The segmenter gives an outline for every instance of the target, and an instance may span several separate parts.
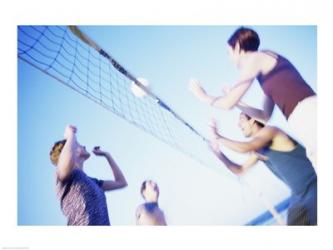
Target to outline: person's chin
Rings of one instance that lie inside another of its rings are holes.
[[[250,138],[250,134],[246,133],[243,133],[244,137],[248,138],[249,136]]]

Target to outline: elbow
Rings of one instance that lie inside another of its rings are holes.
[[[273,111],[273,109],[268,109],[270,110],[265,109],[261,111],[262,118],[266,121],[267,121],[271,118]]]
[[[216,99],[211,102],[211,106],[221,109],[225,110],[229,110],[233,108],[233,107],[238,103],[233,100],[232,100],[227,97],[217,97]]]
[[[272,113],[264,113],[263,116],[264,120],[266,121],[270,120]]]
[[[238,103],[240,99],[241,98],[234,97],[236,96],[231,96],[229,95],[225,101],[224,105],[225,107],[225,109],[230,110],[234,108]]]
[[[229,110],[233,109],[236,104],[237,103],[226,102],[225,103],[221,103],[218,105],[217,106],[222,109],[227,110]]]
[[[242,167],[240,166],[234,166],[229,168],[233,174],[236,174],[234,175],[239,176],[243,174],[243,172],[244,172]]]
[[[235,105],[233,104],[227,104],[229,105],[225,105],[224,109],[226,110],[230,110],[234,108]]]
[[[120,187],[120,188],[124,188],[128,186],[128,184],[126,180],[125,179],[121,182]]]

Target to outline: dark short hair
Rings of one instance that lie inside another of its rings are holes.
[[[61,152],[66,142],[65,138],[64,140],[62,140],[55,142],[50,152],[50,159],[53,165],[57,166],[58,160]]]
[[[146,180],[142,183],[141,187],[140,192],[143,198],[145,198],[143,194],[143,192],[146,188],[146,186],[147,180]]]
[[[143,198],[145,199],[144,194],[143,193],[146,188],[146,185],[148,181],[152,181],[150,180],[145,180],[142,184],[140,190],[140,192]],[[159,197],[159,193],[158,191],[158,195]]]
[[[256,124],[262,128],[265,127],[265,124],[261,122],[260,122],[254,118]],[[252,117],[248,115],[243,112],[242,113],[247,119],[248,120],[252,119]]]
[[[228,44],[234,49],[237,43],[239,43],[240,49],[246,51],[257,51],[259,47],[260,43],[260,39],[257,33],[252,29],[244,27],[241,27],[236,30],[228,40]]]

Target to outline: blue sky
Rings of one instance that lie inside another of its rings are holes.
[[[61,139],[66,124],[75,124],[78,128],[78,140],[90,150],[97,144],[109,151],[122,169],[129,184],[128,188],[106,194],[111,221],[112,225],[133,225],[136,206],[143,202],[139,190],[142,181],[148,178],[155,180],[161,186],[160,205],[164,210],[169,224],[188,225],[216,224],[220,225],[243,224],[262,212],[266,210],[255,195],[239,182],[237,178],[215,162],[213,167],[203,166],[159,141],[51,78],[19,60],[18,65],[18,225],[63,225],[67,222],[61,213],[54,189],[54,169],[49,160],[48,155],[50,148],[56,140]],[[212,116],[217,118],[223,134],[235,139],[243,139],[237,125],[239,111],[217,111],[198,102],[189,92],[187,86],[188,78],[193,77],[199,79],[208,92],[219,93],[225,83],[232,84],[237,75],[227,56],[226,43],[229,36],[237,27],[231,26],[84,26],[80,28],[96,41],[125,67],[134,74],[148,79],[154,92],[169,104],[186,120],[201,132],[207,136],[207,124]],[[261,35],[261,49],[271,49],[285,56],[293,62],[307,82],[316,90],[316,26],[252,26]],[[246,177],[258,190],[262,190],[265,195],[274,205],[289,195],[288,189],[265,169],[264,165],[258,164]],[[103,179],[112,178],[111,172],[105,160],[93,156],[86,162],[85,170],[89,175]],[[256,82],[244,98],[247,103],[259,106],[262,99],[262,93]],[[288,131],[285,120],[277,108],[271,122]],[[231,159],[241,163],[246,157],[226,150]],[[203,154],[212,161],[216,160],[207,149]]]

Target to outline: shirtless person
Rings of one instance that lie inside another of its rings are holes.
[[[139,205],[136,211],[136,224],[139,225],[167,225],[165,219],[164,213],[163,212],[159,207],[158,205],[159,189],[156,183],[150,180],[147,180],[142,183],[141,190],[141,194],[145,200],[144,204]]]

